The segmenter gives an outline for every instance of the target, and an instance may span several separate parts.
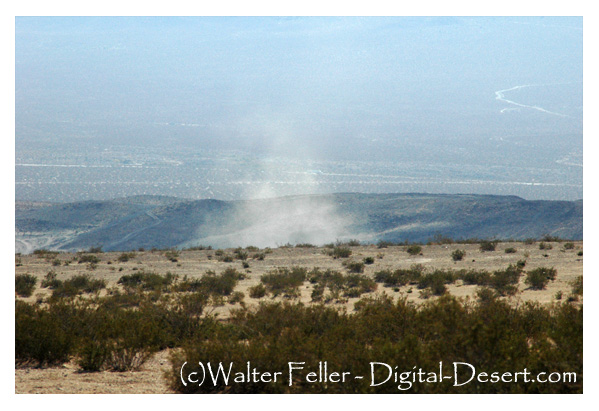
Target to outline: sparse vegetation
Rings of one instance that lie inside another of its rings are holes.
[[[461,246],[464,250],[450,250],[458,245],[423,249],[426,257],[443,262],[438,270],[433,262],[406,268],[410,260],[403,251],[417,244],[406,244],[385,251],[385,260],[365,256],[376,253],[374,246],[354,249],[347,260],[334,260],[315,251],[277,250],[271,261],[283,262],[289,256],[313,256],[325,268],[281,267],[259,276],[272,266],[248,259],[268,251],[254,252],[254,248],[227,250],[238,263],[227,265],[207,260],[207,253],[189,254],[182,252],[184,269],[177,268],[163,258],[165,251],[160,251],[148,265],[141,254],[134,263],[104,266],[99,271],[83,275],[83,266],[61,267],[35,260],[38,271],[34,271],[44,289],[27,303],[17,297],[15,302],[15,359],[18,366],[53,366],[72,361],[84,372],[138,370],[159,349],[172,348],[173,371],[168,376],[169,385],[177,392],[397,392],[397,384],[371,385],[355,379],[346,384],[304,384],[302,378],[293,384],[262,383],[233,384],[228,386],[190,384],[186,388],[176,379],[175,360],[179,365],[186,361],[193,367],[199,361],[217,360],[242,364],[250,359],[258,368],[284,370],[290,357],[306,362],[327,360],[329,369],[361,370],[371,360],[401,365],[413,360],[417,354],[419,367],[438,367],[439,361],[483,364],[489,369],[508,370],[514,367],[514,359],[533,370],[576,371],[580,379],[574,384],[467,384],[461,387],[450,386],[450,383],[414,384],[409,392],[582,392],[582,276],[571,282],[571,290],[563,288],[564,273],[560,272],[560,289],[534,293],[552,304],[525,302],[518,298],[506,298],[518,293],[520,281],[532,289],[543,290],[558,275],[554,268],[528,269],[525,258],[502,269],[490,265],[486,261],[514,261],[518,258],[498,255],[480,259],[484,265],[466,263],[453,264],[448,259],[449,252],[454,261],[464,260],[465,252],[476,253],[480,240],[475,245]],[[538,267],[540,251],[517,245],[519,251],[531,251],[530,265]],[[106,253],[100,256],[103,261],[120,261],[120,255],[137,253]],[[576,244],[574,253],[555,253],[571,261],[583,246]],[[206,267],[205,262],[216,271],[194,271],[193,261],[201,263],[195,267]],[[332,256],[335,249],[352,247],[338,242],[326,250]],[[98,294],[107,286],[102,277],[120,281]],[[465,293],[466,299],[454,298],[451,293]],[[249,274],[252,287],[242,289]],[[254,274],[239,267],[251,264]],[[456,251],[465,251],[459,260],[453,256]],[[382,292],[371,294],[380,282]],[[246,259],[238,258],[238,250],[246,254]],[[74,261],[92,253],[78,254]],[[302,301],[289,301],[302,295]],[[31,257],[22,257],[29,264]]]
[[[507,254],[512,254],[517,252],[517,250],[513,247],[507,247],[509,248],[505,248],[504,252]]]

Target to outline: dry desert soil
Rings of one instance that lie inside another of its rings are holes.
[[[380,248],[375,245],[350,246],[352,253],[349,258],[334,258],[326,254],[327,248],[317,247],[284,247],[247,251],[246,269],[242,260],[236,259],[225,263],[217,250],[184,250],[179,252],[175,262],[168,259],[165,251],[135,251],[135,256],[126,262],[119,262],[120,252],[96,253],[100,261],[95,267],[77,263],[78,257],[73,253],[61,253],[48,259],[32,254],[16,256],[16,274],[31,274],[38,278],[37,286],[32,296],[27,298],[17,298],[33,303],[49,296],[52,290],[40,288],[39,284],[49,271],[54,271],[59,279],[67,279],[73,275],[86,274],[106,281],[108,289],[119,286],[117,282],[121,276],[142,270],[163,274],[170,273],[183,277],[198,278],[210,270],[220,273],[230,266],[246,274],[246,278],[240,281],[235,290],[245,293],[244,303],[249,306],[272,300],[268,295],[260,299],[249,298],[248,288],[259,283],[261,275],[280,267],[302,266],[310,269],[317,267],[323,270],[330,269],[346,272],[344,261],[360,261],[371,256],[375,263],[365,265],[364,274],[372,277],[375,272],[385,269],[409,268],[414,264],[421,264],[429,271],[435,269],[472,269],[492,271],[502,269],[521,260],[526,260],[526,270],[542,267],[554,267],[558,277],[543,290],[529,290],[522,277],[517,295],[510,297],[510,303],[517,304],[527,301],[550,303],[556,300],[556,294],[561,291],[565,299],[571,292],[571,282],[583,273],[582,242],[574,242],[574,248],[566,249],[563,242],[544,242],[552,248],[540,249],[539,242],[528,244],[521,242],[499,242],[494,252],[481,252],[478,243],[466,244],[445,244],[423,245],[421,254],[410,256],[403,245]],[[163,374],[169,367],[169,352],[161,351],[144,364],[141,370],[133,372],[109,372],[81,373],[74,361],[59,367],[45,368],[15,367],[15,393],[169,393]],[[426,301],[415,286],[404,286],[397,289],[384,287],[380,283],[375,293],[387,293],[395,298],[404,297],[417,304]],[[475,299],[477,285],[465,285],[459,281],[448,286],[449,294],[468,299]],[[209,312],[225,320],[231,308],[240,307],[238,303],[208,308]],[[312,285],[306,281],[301,289],[300,301],[310,305]],[[357,298],[350,298],[342,303],[330,303],[351,313]],[[453,261],[451,254],[456,249],[464,250],[466,254],[462,261]],[[234,250],[221,250],[224,255],[234,256]],[[252,258],[257,254],[264,254],[264,260]],[[515,248],[515,253],[505,253],[506,248]]]

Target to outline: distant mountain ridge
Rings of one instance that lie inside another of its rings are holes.
[[[321,195],[305,195],[241,201],[193,200],[162,196],[137,196],[104,201],[88,201],[60,204],[38,203],[32,206],[20,201],[16,205],[16,252],[30,252],[37,248],[44,248],[71,251],[101,246],[105,251],[198,246],[231,247],[254,245],[262,247],[309,242],[317,245],[349,238],[371,243],[380,241],[411,242],[427,241],[437,235],[458,239],[478,238],[514,239],[537,238],[546,235],[575,240],[583,239],[583,201],[566,201],[526,200],[516,196],[432,194],[376,194],[340,193]]]

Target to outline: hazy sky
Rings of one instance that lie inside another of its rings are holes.
[[[259,154],[277,154],[307,158],[395,160],[401,156],[415,158],[430,156],[436,161],[466,161],[479,155],[448,159],[448,148],[458,147],[471,154],[495,151],[501,161],[554,161],[565,156],[582,155],[582,18],[570,17],[464,17],[234,18],[216,17],[194,18],[24,18],[16,18],[16,150],[39,141],[93,141],[99,144],[176,144],[224,149],[235,148]],[[514,143],[497,148],[498,140]]]

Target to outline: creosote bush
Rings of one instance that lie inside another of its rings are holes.
[[[531,289],[538,290],[545,289],[549,281],[554,281],[557,274],[557,269],[553,268],[540,267],[527,272],[525,283],[529,285]]]
[[[364,298],[356,303],[357,311],[349,314],[328,306],[281,303],[265,303],[236,311],[225,324],[220,324],[210,332],[185,341],[181,350],[173,351],[171,358],[172,367],[167,377],[171,389],[184,393],[398,393],[399,381],[372,386],[370,378],[358,379],[351,378],[339,384],[322,381],[308,382],[304,376],[313,369],[298,370],[291,386],[287,377],[266,383],[253,381],[226,384],[221,380],[214,384],[181,384],[180,365],[187,361],[186,373],[201,372],[197,363],[234,363],[231,378],[235,372],[244,373],[247,360],[257,369],[288,374],[290,359],[301,358],[307,367],[326,358],[328,370],[351,370],[353,375],[370,375],[370,362],[374,361],[394,365],[417,363],[418,367],[433,372],[439,369],[439,362],[450,364],[457,360],[502,373],[526,368],[534,375],[540,372],[577,372],[576,381],[553,384],[500,382],[494,384],[474,382],[457,387],[449,380],[435,383],[403,382],[400,387],[410,393],[582,393],[582,307],[560,302],[548,307],[527,302],[515,307],[499,299],[492,290],[482,291],[479,302],[468,303],[446,294],[417,306],[401,298],[395,303],[391,297]],[[387,369],[375,369],[375,376],[380,382],[387,376]]]
[[[490,252],[495,251],[497,243],[499,242],[495,241],[493,241],[485,240],[480,242],[480,246],[479,247],[481,252]]]
[[[15,276],[15,290],[18,295],[22,297],[30,297],[34,290],[37,282],[37,278],[30,274],[20,274]]]
[[[347,258],[351,256],[352,252],[352,250],[347,246],[335,246],[326,253],[336,259],[339,258]]]
[[[422,247],[419,245],[411,245],[406,248],[406,251],[409,255],[414,256],[420,254],[422,251]]]
[[[451,253],[451,254],[453,261],[461,261],[464,257],[466,254],[465,250],[457,249]]]
[[[287,297],[295,297],[299,296],[299,288],[306,279],[307,269],[302,267],[282,268],[281,267],[261,276],[261,281],[264,285],[268,293],[272,294],[275,297],[282,294]]]

